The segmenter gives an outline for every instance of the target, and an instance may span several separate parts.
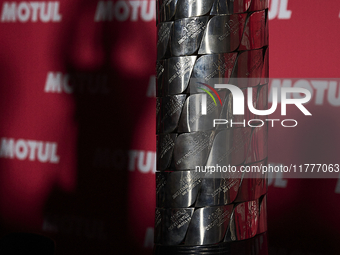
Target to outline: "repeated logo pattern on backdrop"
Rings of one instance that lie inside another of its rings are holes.
[[[101,1],[85,0],[61,1],[0,1],[0,170],[0,205],[1,235],[13,231],[31,231],[43,233],[56,240],[59,254],[108,254],[115,250],[120,254],[149,254],[153,248],[156,162],[155,149],[155,125],[156,83],[155,70],[156,48],[156,3],[152,0]],[[340,102],[339,77],[340,6],[338,1],[271,0],[269,10],[270,30],[270,88],[301,87],[311,91],[311,99],[305,106],[313,115],[306,118],[297,107],[287,108],[287,116],[298,121],[299,125],[294,130],[277,125],[269,130],[269,163],[275,166],[306,163],[339,164],[340,139],[338,118]],[[336,250],[340,228],[340,179],[286,179],[282,173],[270,173],[269,178],[268,209],[268,230],[270,254],[331,254]],[[279,110],[270,117],[280,119]]]

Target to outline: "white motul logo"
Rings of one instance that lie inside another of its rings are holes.
[[[274,18],[281,19],[290,19],[292,14],[292,10],[288,10],[288,0],[269,0],[269,20],[276,19]]]
[[[2,7],[1,18],[1,22],[30,22],[28,21],[35,22],[39,21],[44,22],[59,22],[62,20],[62,16],[59,11],[60,3],[56,1],[52,2],[38,2],[4,2]]]
[[[136,150],[131,150],[127,153],[129,154],[128,169],[129,171],[133,171],[137,168],[138,171],[142,173],[155,173],[156,169],[156,153],[151,151],[147,151],[141,150],[140,151]]]
[[[57,143],[53,142],[46,142],[42,141],[28,140],[20,139],[16,140],[13,138],[1,138],[0,153],[0,158],[5,158],[22,160],[37,161],[44,163],[59,163],[60,158],[57,154]]]
[[[307,103],[311,98],[311,93],[308,89],[300,88],[283,87],[281,90],[281,115],[286,115],[286,106],[289,104],[293,104],[297,106],[305,115],[313,115],[301,104]],[[216,84],[214,88],[228,89],[232,93],[233,99],[233,115],[244,115],[244,100],[245,102],[243,91],[238,87],[234,85],[228,84]],[[247,88],[248,102],[248,110],[254,114],[262,116],[267,115],[274,113],[277,107],[278,103],[278,88],[276,87],[272,88],[272,105],[270,109],[266,110],[258,110],[254,108],[253,103],[253,96],[252,87]],[[301,93],[307,95],[303,98],[291,99],[286,96],[290,93]],[[206,97],[205,93],[202,102],[202,115],[206,115],[207,111],[207,103],[204,99]]]
[[[139,19],[146,22],[154,21],[156,14],[156,5],[154,0],[149,1],[116,1],[118,2],[110,1],[99,1],[97,7],[94,19],[95,22],[104,21],[109,21],[116,20],[121,22],[129,19],[131,21],[138,21]]]
[[[90,74],[86,73],[74,74],[64,74],[60,72],[49,72],[48,71],[44,89],[44,92],[49,93],[61,93],[63,92],[67,94],[77,93],[79,94],[83,93],[94,94],[110,94],[110,89],[108,85],[108,76],[104,74]]]
[[[275,88],[296,87],[307,89],[310,93],[315,105],[323,105],[327,102],[332,106],[336,107],[340,106],[340,100],[339,79],[293,79],[295,80],[289,79],[272,79],[270,82],[270,86],[271,90],[270,90],[268,102],[271,103],[272,101],[272,95],[271,91]],[[291,94],[287,94],[287,98],[297,98],[295,99],[301,98],[301,95],[297,93],[293,93]],[[278,101],[280,102],[280,91],[279,89]]]
[[[93,166],[97,168],[105,168],[107,169],[111,168],[118,169],[122,169],[126,168],[132,172],[137,172],[145,174],[149,174],[150,173],[154,174],[156,171],[156,152],[152,151],[140,150],[131,150],[127,151],[115,150],[111,150],[108,148],[97,148],[95,155],[94,154]],[[128,164],[126,167],[126,163]]]

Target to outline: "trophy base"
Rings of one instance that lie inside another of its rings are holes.
[[[246,240],[230,242],[225,242],[217,244],[212,245],[190,246],[183,245],[173,246],[159,245],[155,245],[153,253],[155,255],[180,255],[189,254],[194,255],[198,254],[203,255],[268,255],[267,242],[267,236],[266,232]]]

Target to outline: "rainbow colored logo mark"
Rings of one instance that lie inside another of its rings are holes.
[[[206,87],[212,91],[217,97],[222,107],[222,101],[216,90],[214,88],[207,84],[199,82],[197,82],[197,83],[202,85]],[[206,95],[203,95],[202,100],[202,114],[204,115],[208,114],[206,112],[206,108],[207,102]],[[200,87],[196,87],[201,90],[202,90],[208,94],[213,100],[216,106],[217,106],[217,103],[212,93],[206,89]]]

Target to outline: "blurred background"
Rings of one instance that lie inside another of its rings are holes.
[[[0,1],[0,237],[12,232],[31,232],[43,234],[55,240],[57,254],[151,254],[153,245],[155,196],[155,117],[156,3],[152,0],[99,1],[95,0],[62,0],[58,1]],[[340,70],[340,2],[336,0],[321,1],[285,0],[270,0],[270,66],[271,86],[297,86],[309,89],[312,93],[312,100],[305,106],[313,115],[307,118],[296,108],[288,108],[288,118],[296,119],[299,124],[294,128],[283,128],[281,124],[269,129],[269,161],[272,165],[309,164],[340,164],[340,108],[339,74]],[[287,179],[281,174],[271,174],[269,181],[268,206],[268,240],[270,254],[290,255],[311,254],[340,254],[340,175],[335,179]],[[271,118],[282,119],[279,110]]]

